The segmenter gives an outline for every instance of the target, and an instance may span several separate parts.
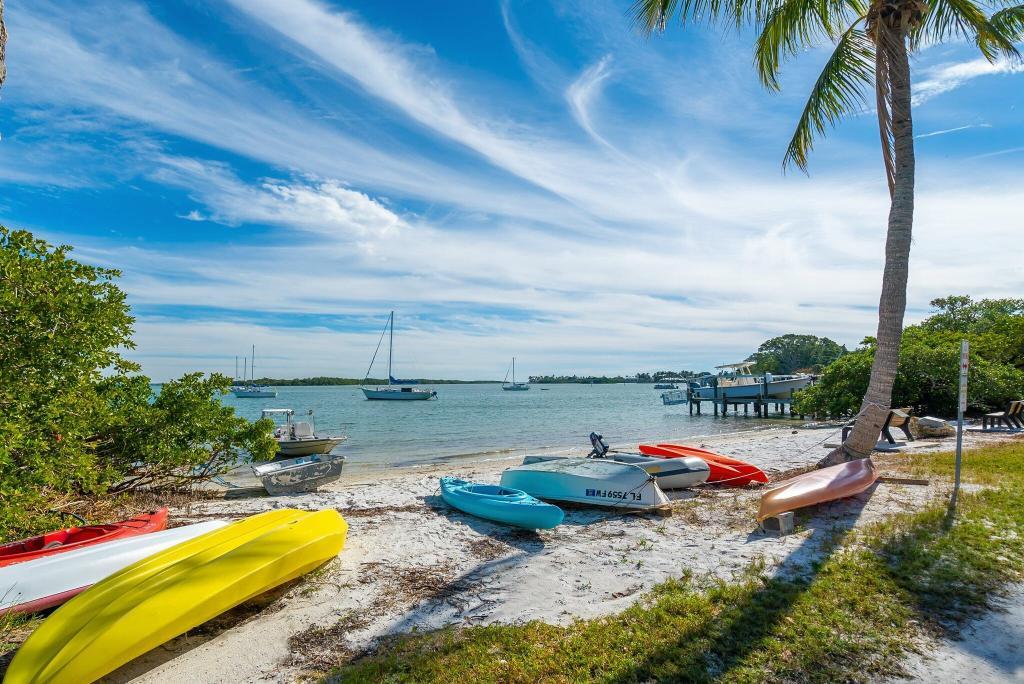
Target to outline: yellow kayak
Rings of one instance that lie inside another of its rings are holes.
[[[255,515],[150,556],[93,585],[52,614],[20,648],[7,671],[4,684],[59,682],[82,684],[96,680],[138,656],[249,599],[308,572],[337,555],[344,545],[348,524],[333,508],[316,512],[282,509]]]

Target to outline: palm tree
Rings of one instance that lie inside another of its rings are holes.
[[[4,21],[4,4],[3,0],[0,0],[0,87],[2,87],[6,77],[6,68],[5,51],[7,39],[7,33]]]
[[[632,10],[638,25],[648,34],[663,31],[669,21],[677,17],[683,25],[702,22],[734,26],[753,25],[759,32],[753,58],[763,86],[778,91],[780,63],[826,41],[836,45],[811,91],[783,159],[783,169],[795,165],[805,171],[815,138],[849,114],[864,110],[870,85],[874,85],[873,105],[877,111],[883,161],[891,197],[875,352],[869,384],[857,422],[847,441],[819,463],[824,466],[870,455],[889,410],[901,343],[913,219],[915,170],[909,54],[923,46],[950,39],[971,41],[989,61],[1020,58],[1013,44],[1024,37],[1024,6],[1001,2],[989,11],[973,0],[636,0]]]

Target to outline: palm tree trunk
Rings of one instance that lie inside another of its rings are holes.
[[[879,41],[878,52],[887,52],[893,134],[894,180],[888,224],[885,258],[877,333],[877,344],[868,388],[862,403],[861,412],[846,442],[823,459],[818,465],[825,466],[870,455],[888,414],[899,357],[905,311],[913,217],[915,163],[913,139],[909,59],[905,40],[901,38],[891,41]]]
[[[0,0],[0,87],[2,87],[6,78],[6,66],[5,51],[7,39],[7,33],[4,21],[4,1]]]

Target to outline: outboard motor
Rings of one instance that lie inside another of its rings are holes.
[[[605,458],[609,450],[609,446],[603,441],[603,436],[595,432],[591,432],[589,437],[593,448],[588,456],[594,458]]]

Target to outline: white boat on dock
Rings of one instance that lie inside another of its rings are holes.
[[[394,311],[392,311],[370,363],[363,384],[360,388],[367,400],[428,400],[437,397],[437,392],[429,388],[413,387],[419,382],[415,380],[398,380],[392,374],[393,341],[394,333]],[[368,379],[385,332],[389,332],[388,375],[388,386],[368,387],[364,385]]]
[[[713,401],[727,400],[748,401],[759,399],[764,401],[783,400],[791,399],[793,392],[808,386],[813,380],[813,376],[804,374],[786,375],[776,375],[769,373],[758,375],[752,373],[753,361],[716,366],[720,373],[707,384],[690,386],[691,397],[696,400]]]
[[[656,482],[654,477],[639,466],[598,459],[584,458],[567,458],[515,466],[504,471],[500,481],[503,487],[522,490],[539,499],[569,502],[586,505],[635,510],[668,510],[670,506],[669,500]]]

